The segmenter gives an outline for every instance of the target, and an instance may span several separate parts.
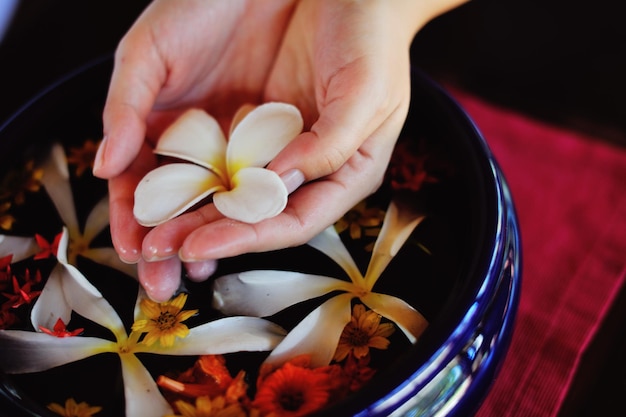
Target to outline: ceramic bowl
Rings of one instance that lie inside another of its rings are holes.
[[[380,290],[402,297],[428,320],[428,327],[415,344],[392,340],[389,350],[376,353],[376,374],[358,390],[320,410],[314,415],[395,416],[468,416],[475,413],[488,392],[507,352],[514,325],[521,278],[520,236],[512,200],[504,178],[482,135],[462,108],[439,86],[418,70],[414,70],[411,107],[393,159],[399,166],[412,160],[410,169],[390,171],[381,189],[368,200],[385,208],[399,176],[414,184],[401,191],[406,200],[427,215],[384,273],[389,277]],[[88,141],[97,142],[102,134],[101,113],[112,65],[110,58],[104,58],[76,71],[37,96],[0,127],[0,178],[14,177],[13,173],[24,171],[28,161],[38,161],[48,153],[52,142],[61,143],[69,155],[72,148]],[[123,414],[124,401],[120,385],[119,366],[114,356],[62,366],[46,372],[23,375],[1,373],[0,390],[0,416],[51,416],[45,405],[69,396],[107,405],[99,416]],[[218,274],[257,268],[300,269],[322,273],[334,273],[334,266],[305,246],[264,254],[246,255],[222,262]],[[60,228],[59,218],[45,193],[41,191],[26,193],[23,205],[14,204],[9,212],[16,219],[10,231],[0,230],[0,234],[30,236],[37,232],[51,240]],[[88,263],[79,265],[117,309],[129,308],[134,301],[134,281]],[[106,183],[92,177],[88,168],[79,177],[71,165],[70,173],[78,219],[82,223],[96,201],[106,192]],[[191,299],[197,306],[210,306],[210,287],[185,281]],[[363,244],[350,243],[345,231],[342,237],[359,264],[366,264],[370,254]],[[155,375],[171,366],[189,366],[188,360],[182,364],[146,357],[147,368]],[[295,311],[273,317],[281,325],[289,329],[291,317],[313,307],[300,305]],[[12,182],[5,179],[2,192],[9,192]],[[100,239],[102,245],[111,244],[106,232]],[[246,363],[251,359],[235,357],[232,363]],[[215,313],[211,312],[204,318],[215,319]],[[394,338],[401,339],[401,332],[396,331]]]

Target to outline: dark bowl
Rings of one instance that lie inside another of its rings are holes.
[[[374,378],[356,393],[324,409],[319,415],[388,416],[473,415],[487,394],[509,347],[519,298],[521,264],[519,231],[512,201],[505,180],[483,137],[466,113],[442,88],[417,69],[413,73],[412,101],[410,111],[398,143],[405,155],[428,156],[427,168],[436,180],[421,187],[415,194],[415,203],[428,213],[427,219],[411,236],[429,250],[400,253],[388,273],[394,277],[385,289],[402,295],[429,320],[429,326],[416,344],[394,351],[392,360],[383,361]],[[24,164],[25,158],[39,158],[53,140],[72,145],[89,139],[97,141],[102,133],[101,114],[112,66],[111,58],[105,57],[75,71],[37,96],[0,127],[0,179]],[[2,372],[0,383],[0,416],[52,416],[45,408],[47,397],[40,395],[51,386],[36,376],[7,375]],[[314,269],[320,267],[320,261],[305,248],[291,248],[287,258],[282,252],[238,257],[219,264],[223,272],[269,265],[304,264]],[[23,210],[20,233],[27,235],[38,229],[30,221],[52,234],[59,221],[53,212],[42,209],[49,201],[33,199],[30,204],[36,207]],[[106,192],[106,183],[92,177],[85,183],[76,182],[76,205],[78,213],[87,213],[97,196]],[[66,372],[80,374],[81,366],[61,369],[45,378],[57,378]],[[187,283],[191,294],[204,294],[207,290],[199,284]],[[372,197],[384,200],[387,195],[385,190]],[[197,303],[207,302],[204,295],[197,295]]]

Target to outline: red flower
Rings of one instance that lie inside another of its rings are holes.
[[[4,257],[0,258],[0,290],[4,290],[10,286],[11,282],[11,266],[10,268],[12,258],[12,254],[11,254]]]
[[[39,326],[39,329],[43,332],[50,335],[62,338],[66,337],[70,337],[77,336],[85,330],[83,328],[79,328],[75,330],[71,331],[67,331],[66,325],[60,317],[55,324],[53,330],[50,330],[42,326]]]
[[[4,304],[0,310],[0,329],[5,329],[20,321],[19,320],[18,316],[12,312],[10,308],[6,308]]]
[[[20,286],[16,277],[17,276],[12,276],[13,289],[13,293],[2,293],[8,299],[5,304],[13,308],[18,308],[22,305],[26,305],[31,303],[42,291],[32,291],[31,288],[33,281],[29,280],[21,287]]]
[[[34,256],[34,259],[45,259],[50,257],[54,257],[57,255],[59,243],[63,233],[58,233],[55,237],[51,245],[45,238],[38,234],[35,234],[35,238],[38,244],[41,249],[41,251]]]

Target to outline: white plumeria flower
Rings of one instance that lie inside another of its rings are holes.
[[[303,121],[299,110],[291,104],[272,102],[255,107],[243,106],[234,118],[228,140],[215,119],[201,109],[191,109],[182,114],[160,137],[154,152],[161,155],[173,157],[190,162],[165,164],[149,172],[139,183],[135,192],[134,216],[143,226],[155,226],[179,215],[209,196],[213,194],[213,203],[224,216],[247,223],[255,223],[279,214],[287,205],[288,191],[278,174],[264,168],[284,147],[302,131]]]
[[[185,338],[179,339],[170,347],[165,347],[157,343],[149,346],[138,341],[140,334],[136,332],[127,335],[123,322],[113,307],[102,296],[96,297],[97,290],[88,284],[84,286],[74,286],[69,292],[72,298],[84,300],[77,309],[78,313],[110,330],[114,336],[115,341],[94,337],[57,337],[46,333],[17,330],[0,330],[0,368],[7,374],[17,374],[39,372],[103,353],[115,353],[119,355],[124,386],[126,417],[160,416],[172,414],[172,409],[160,392],[157,385],[147,369],[137,357],[136,353],[150,353],[164,355],[190,355],[223,354],[242,351],[268,351],[275,347],[284,336],[285,332],[281,327],[269,321],[253,317],[228,317],[191,328]],[[140,286],[137,305],[145,293]],[[139,309],[135,308],[135,319],[140,318]]]
[[[324,302],[304,318],[271,353],[266,360],[267,364],[278,365],[298,355],[310,354],[313,366],[326,366],[332,359],[342,332],[351,317],[351,300],[356,298],[380,315],[396,323],[411,342],[415,343],[427,326],[427,320],[416,310],[402,299],[389,295],[374,292],[373,288],[383,271],[424,217],[414,215],[408,210],[399,210],[399,206],[392,202],[388,207],[382,229],[375,244],[367,272],[364,277],[332,225],[307,243],[334,260],[350,276],[350,282],[336,278],[290,271],[268,270],[247,271],[223,276],[215,279],[213,306],[226,314],[239,314],[261,317],[269,316],[297,303],[336,291],[340,293]]]
[[[112,247],[90,248],[91,242],[109,223],[108,196],[100,200],[91,211],[85,223],[84,232],[80,229],[70,182],[66,155],[61,144],[54,144],[51,148],[50,154],[43,166],[42,184],[54,205],[64,225],[62,232],[63,234],[56,255],[58,262],[47,281],[41,294],[36,301],[31,314],[31,320],[35,330],[42,326],[51,329],[58,318],[68,323],[73,309],[78,301],[67,296],[64,286],[71,288],[75,285],[83,285],[83,283],[70,282],[83,276],[76,269],[76,260],[79,255],[100,264],[111,267],[136,278],[137,274],[136,265],[123,263]],[[17,262],[37,253],[39,249],[35,237],[0,236],[0,257],[12,254],[12,263]]]

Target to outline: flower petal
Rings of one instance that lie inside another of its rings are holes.
[[[114,342],[92,337],[69,337],[61,338],[43,333],[15,330],[0,330],[0,368],[6,373],[26,373],[42,371],[104,352],[115,352],[116,346]]]
[[[311,367],[327,366],[333,357],[345,325],[351,320],[351,300],[354,296],[350,294],[341,294],[328,300],[314,310],[301,321],[270,354],[265,361],[266,364],[277,366],[294,357],[305,354],[311,355]]]
[[[424,316],[407,303],[401,299],[390,295],[375,293],[369,293],[359,299],[375,312],[395,323],[405,334],[411,343],[415,343],[421,334],[426,330],[428,323]]]
[[[35,239],[31,237],[24,237],[4,235],[0,235],[0,258],[8,255],[12,255],[11,262],[15,263],[36,254],[40,249]]]
[[[331,225],[316,236],[311,239],[307,244],[325,254],[337,263],[348,275],[354,284],[359,284],[363,278],[363,277],[356,263],[343,243],[334,226]]]
[[[97,263],[110,267],[126,274],[136,279],[138,278],[137,268],[137,264],[131,264],[123,262],[114,248],[107,247],[103,248],[87,249],[82,255],[87,258]]]
[[[292,140],[303,130],[303,120],[299,110],[295,106],[285,103],[270,102],[260,105],[251,111],[235,126],[229,139],[226,156],[229,176],[231,177],[240,169],[253,166],[258,167],[264,167]]]
[[[288,190],[280,177],[275,172],[262,168],[250,167],[239,170],[231,179],[231,191],[217,192],[213,197],[213,201],[216,207],[224,216],[247,223],[255,223],[276,216],[286,207],[288,196]]]
[[[372,253],[372,257],[365,275],[368,287],[372,288],[384,270],[391,260],[398,252],[409,237],[415,228],[425,217],[417,213],[408,204],[396,204],[393,200],[389,205],[385,215],[382,228],[377,238]]]
[[[122,354],[120,356],[125,396],[125,416],[130,417],[157,416],[172,415],[172,410],[169,404],[161,394],[159,389],[150,373],[141,362],[134,354]]]
[[[270,351],[282,340],[286,333],[284,329],[273,322],[259,318],[239,316],[237,317],[228,317],[213,321],[191,328],[187,337],[177,340],[173,346],[165,348],[157,344],[145,349],[149,352],[172,355],[189,355],[222,354],[243,351]]]
[[[78,222],[74,204],[74,200],[69,178],[69,172],[67,166],[67,161],[63,147],[57,143],[52,146],[49,157],[43,165],[43,174],[41,181],[57,210],[62,220],[69,230],[71,235],[77,235],[79,232]]]
[[[135,191],[134,215],[139,223],[145,226],[155,226],[180,214],[204,198],[216,191],[224,189],[224,185],[219,177],[212,172],[196,165],[179,163],[175,164],[169,164],[161,166],[150,172],[141,180]]]
[[[219,177],[226,178],[226,155],[227,141],[217,121],[201,109],[189,109],[164,131],[159,139],[154,153],[174,157],[198,164],[214,171]]]
[[[64,276],[68,274],[62,264],[58,263],[53,269],[50,274],[41,293],[37,299],[31,311],[31,322],[35,330],[42,326],[51,330],[59,318],[65,323],[69,323],[71,316],[71,308],[65,298],[63,291],[62,283],[65,278],[72,279]]]
[[[213,307],[228,315],[242,315],[262,317],[274,314],[296,303],[321,296],[335,290],[349,290],[351,283],[338,279],[289,271],[269,270],[256,270],[227,275],[215,279],[213,285]]]
[[[96,236],[109,225],[109,200],[108,194],[98,202],[92,209],[86,221],[83,235],[85,242],[91,243]]]

